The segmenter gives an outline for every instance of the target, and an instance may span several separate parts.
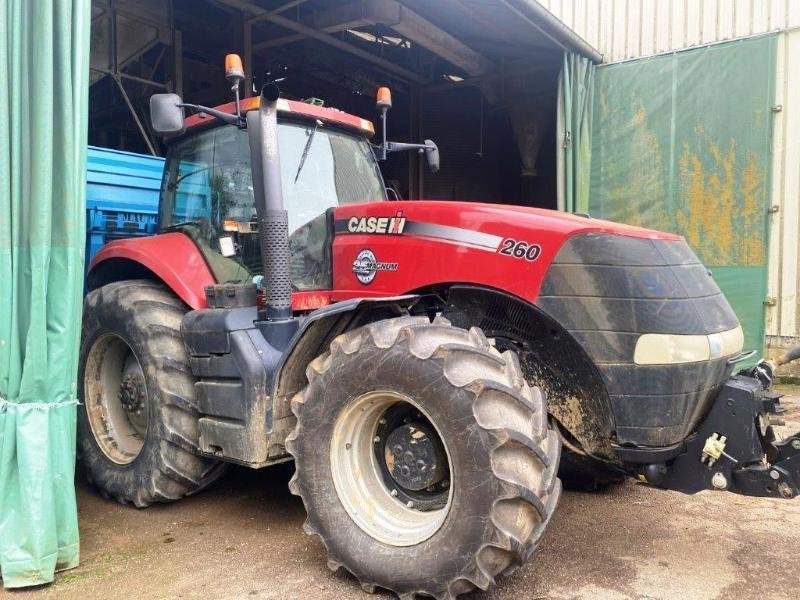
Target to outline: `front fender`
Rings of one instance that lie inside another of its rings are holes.
[[[278,365],[273,381],[272,394],[274,398],[289,397],[305,385],[305,373],[307,365],[325,350],[329,344],[337,335],[375,320],[404,315],[419,300],[419,296],[411,294],[399,296],[376,298],[359,298],[338,302],[310,313],[301,321],[299,329]]]
[[[192,309],[207,308],[204,288],[216,282],[200,251],[192,240],[182,233],[172,232],[149,237],[132,238],[113,241],[102,247],[94,257],[89,268],[89,280],[96,282],[94,287],[127,277],[126,265],[137,265],[149,271],[162,281]]]

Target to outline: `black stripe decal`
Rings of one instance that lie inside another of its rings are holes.
[[[458,227],[442,225],[431,223],[406,220],[401,235],[407,235],[425,238],[443,242],[464,245],[492,252],[496,252],[504,238],[495,235]],[[340,219],[335,222],[335,233],[347,235],[398,235],[393,233],[385,233],[358,231],[351,231],[349,225],[352,219]]]

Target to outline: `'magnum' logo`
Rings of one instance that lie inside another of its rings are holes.
[[[377,271],[397,271],[398,267],[398,263],[394,262],[378,262],[373,252],[369,249],[362,249],[353,262],[352,270],[356,277],[362,284],[367,285],[373,281],[376,275]]]

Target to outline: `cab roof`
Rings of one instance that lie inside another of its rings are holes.
[[[300,118],[315,119],[356,131],[368,136],[374,135],[375,131],[373,123],[370,121],[334,108],[315,105],[306,102],[290,100],[281,98],[277,101],[279,113],[289,113]],[[204,125],[213,122],[214,118],[204,113],[199,113],[188,117],[185,122],[188,129]],[[241,102],[241,112],[245,113],[251,110],[255,110],[259,107],[260,97],[244,98]],[[215,109],[222,112],[233,114],[235,110],[235,103],[232,102],[215,107]]]

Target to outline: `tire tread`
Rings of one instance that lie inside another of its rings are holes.
[[[444,375],[453,386],[470,389],[474,393],[473,414],[484,433],[495,440],[491,454],[493,475],[501,481],[505,494],[494,503],[485,542],[465,572],[451,574],[445,585],[432,589],[418,589],[411,592],[391,589],[391,582],[361,582],[362,587],[374,590],[375,585],[387,587],[403,598],[413,598],[418,594],[447,600],[475,588],[485,590],[494,584],[497,576],[512,572],[534,552],[553,514],[562,488],[557,476],[561,440],[549,426],[544,396],[539,389],[531,390],[524,378],[516,355],[510,352],[500,353],[490,344],[480,329],[463,330],[453,327],[446,319],[439,317],[431,324],[426,317],[401,317],[369,324],[342,334],[331,343],[329,350],[310,363],[307,370],[309,385],[290,402],[298,423],[287,439],[286,448],[295,457],[296,471],[290,483],[291,492],[305,499],[307,487],[303,478],[303,458],[297,441],[303,434],[306,399],[318,378],[336,365],[341,354],[350,355],[368,344],[385,349],[407,342],[409,352],[421,360],[442,360]],[[507,453],[511,450],[536,467],[537,476],[527,481],[520,477],[510,478]],[[304,529],[309,534],[318,536],[328,552],[329,566],[346,567],[338,557],[333,556],[314,514],[309,514]],[[518,518],[525,523],[514,531],[504,527],[502,509],[521,505]],[[494,414],[490,426],[483,427],[479,414],[481,401],[488,404],[488,411]],[[470,369],[463,369],[464,361],[469,361]]]

